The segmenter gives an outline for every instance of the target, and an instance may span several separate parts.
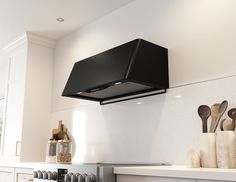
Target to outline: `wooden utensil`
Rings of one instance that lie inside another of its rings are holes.
[[[55,139],[56,140],[60,140],[69,139],[69,137],[67,133],[68,129],[64,127],[64,123],[63,125],[61,119],[58,124],[58,128],[57,129],[53,129],[52,132],[52,134]]]
[[[217,118],[214,124],[213,128],[213,132],[215,132],[218,126],[219,122],[221,118],[225,112],[228,106],[228,100],[227,102],[226,100],[222,102],[219,107]]]
[[[217,118],[218,114],[220,105],[221,104],[217,103],[211,106],[211,123],[209,132],[212,133],[214,132],[214,127],[216,124],[215,125]]]
[[[233,131],[235,129],[235,125],[233,123],[230,119],[223,119],[220,124],[220,127],[221,131]]]
[[[56,128],[52,129],[52,136],[51,140],[58,140],[63,137],[62,135],[63,135],[62,131],[63,131],[65,135],[64,136],[66,137],[64,137],[65,139],[68,138],[68,133],[67,135],[68,129],[64,127],[64,123],[63,125],[61,119],[58,123],[58,128]],[[62,136],[60,136],[58,138],[58,134]]]
[[[233,108],[228,111],[228,115],[232,120],[232,126],[234,131],[235,129],[236,115],[236,108]]]
[[[64,129],[64,125],[62,124],[58,125],[60,126],[59,131],[57,134],[57,140],[63,140],[65,135],[65,132],[63,131]]]
[[[206,105],[201,105],[200,107],[199,105],[198,112],[198,113],[200,117],[202,120],[202,131],[203,133],[207,133],[208,131],[207,124],[207,120],[211,114],[211,112],[210,108]]]
[[[224,123],[224,121],[227,119],[223,119],[220,123],[220,130],[223,131],[224,131],[224,125],[223,127]]]

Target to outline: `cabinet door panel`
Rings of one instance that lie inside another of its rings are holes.
[[[12,83],[16,83],[21,82],[25,80],[26,68],[27,65],[26,64],[27,57],[26,56],[26,48],[24,47],[20,48],[19,48],[11,53],[11,55],[9,55],[10,66],[9,79],[10,84]]]
[[[12,157],[16,156],[16,143],[21,140],[21,132],[23,116],[24,100],[25,82],[26,66],[26,62],[22,51],[21,50],[14,53],[17,55],[12,56],[10,60],[10,67],[9,78],[8,89],[7,98],[5,126],[4,136],[3,151],[3,156]]]
[[[0,172],[0,181],[3,182],[13,182],[14,178],[14,177],[13,173],[5,172]]]
[[[33,181],[33,169],[27,168],[16,168],[15,171],[15,182],[26,182]]]
[[[23,113],[23,97],[21,96],[22,92],[20,88],[19,90],[20,84],[15,83],[10,85],[9,84],[8,96],[8,100],[6,114],[5,132],[4,139],[4,143],[3,152],[4,156],[15,156],[16,150],[16,142],[21,140],[21,132]]]
[[[174,178],[170,178],[154,177],[139,176],[123,175],[118,175],[117,178],[117,182],[196,182],[196,180],[194,179],[188,179]]]
[[[0,171],[0,182],[14,182],[14,169],[12,168],[2,168],[1,166]]]
[[[33,175],[31,174],[24,174],[18,173],[17,176],[17,181],[15,182],[27,182],[25,181],[29,182],[27,181],[33,181]]]

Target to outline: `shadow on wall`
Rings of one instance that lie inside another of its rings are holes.
[[[102,106],[101,110],[104,117],[106,129],[108,133],[109,140],[109,144],[111,149],[111,159],[113,162],[124,163],[141,163],[154,162],[151,159],[152,154],[155,143],[156,134],[159,123],[162,113],[162,109],[165,102],[165,94],[163,95],[149,97],[122,102],[117,103],[109,105]]]

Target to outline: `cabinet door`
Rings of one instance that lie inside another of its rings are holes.
[[[0,168],[0,182],[14,182],[14,168]]]
[[[28,182],[33,181],[33,169],[23,168],[16,168],[15,171],[15,182]]]
[[[14,157],[16,156],[16,152],[17,142],[21,140],[21,131],[23,118],[24,98],[25,82],[26,66],[26,62],[25,51],[21,49],[19,49],[12,53],[13,54],[9,56],[9,74],[7,92],[7,100],[5,122],[4,138],[3,147],[3,156],[8,157]]]
[[[196,182],[196,180],[194,179],[189,179],[173,178],[169,178],[155,177],[139,176],[123,175],[117,175],[117,182]]]
[[[19,173],[17,175],[17,181],[15,182],[28,182],[33,181],[33,175],[31,174],[25,174],[21,173],[23,174]]]

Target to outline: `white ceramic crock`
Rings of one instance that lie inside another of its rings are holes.
[[[202,133],[200,136],[199,142],[200,146],[200,155],[201,167],[206,168],[217,168],[216,150],[216,134],[214,133]]]
[[[217,163],[219,168],[236,168],[236,135],[234,131],[219,131],[217,134],[216,139],[216,143],[217,159]]]

